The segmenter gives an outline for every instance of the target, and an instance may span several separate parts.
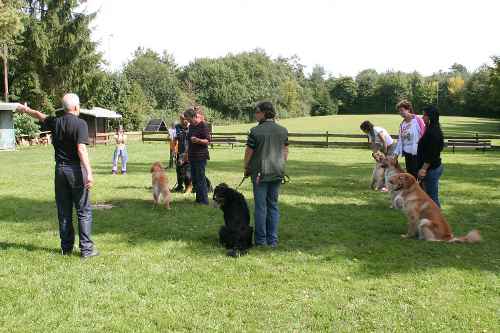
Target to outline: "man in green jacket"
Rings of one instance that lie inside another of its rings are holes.
[[[256,246],[263,245],[268,245],[272,247],[276,247],[278,243],[278,233],[279,215],[278,198],[280,185],[285,175],[285,162],[288,157],[288,133],[287,129],[275,123],[275,119],[276,113],[273,104],[267,101],[264,101],[257,104],[255,114],[256,119],[259,123],[256,127],[252,128],[248,137],[244,160],[245,175],[252,178],[255,207],[254,215],[255,221],[255,242]]]

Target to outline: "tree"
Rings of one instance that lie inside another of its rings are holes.
[[[149,101],[149,104],[158,109],[164,110],[179,111],[180,107],[180,82],[177,76],[177,69],[173,57],[166,52],[161,56],[153,50],[138,48],[135,52],[132,60],[124,67],[124,73],[129,81],[137,83],[142,89]]]
[[[16,56],[24,60],[13,65],[13,89],[17,98],[28,101],[35,107],[47,112],[52,112],[59,103],[60,98],[65,92],[72,91],[79,95],[84,105],[92,93],[88,87],[95,85],[94,81],[99,79],[99,66],[102,62],[101,54],[96,51],[96,43],[91,40],[90,25],[96,14],[77,13],[76,10],[81,1],[71,1],[49,0],[47,1],[25,1],[25,28],[22,34],[22,40],[19,44],[19,50]]]
[[[337,100],[332,99],[329,89],[327,81],[325,79],[326,72],[322,66],[316,65],[313,69],[309,78],[309,88],[311,92],[311,108],[310,112],[311,116],[320,116],[338,114],[338,104]]]
[[[357,90],[358,88],[356,82],[352,77],[345,76],[333,80],[333,86],[330,90],[330,94],[333,99],[339,101],[339,112],[350,111],[354,104],[357,98]]]
[[[373,69],[367,69],[362,71],[357,75],[355,79],[357,86],[357,96],[354,107],[352,112],[371,113],[380,111],[380,107],[378,104],[378,99],[376,95],[376,84],[378,80],[379,74]]]
[[[450,72],[455,75],[458,75],[464,78],[467,78],[469,75],[469,73],[466,67],[467,66],[462,65],[458,63],[454,63],[450,68]]]
[[[480,115],[485,116],[493,116],[493,109],[490,102],[491,94],[491,89],[489,84],[490,74],[490,69],[486,66],[482,66],[472,74],[466,84],[465,95],[465,106],[466,114],[472,116],[476,116]]]
[[[293,114],[303,114],[305,109],[306,93],[299,81],[302,68],[296,63],[290,62],[286,59],[273,60],[261,50],[257,50],[250,52],[245,52],[234,55],[230,54],[224,57],[216,59],[205,58],[197,59],[185,67],[181,75],[185,87],[190,86],[196,97],[196,102],[207,106],[220,112],[222,116],[228,118],[253,119],[253,112],[255,103],[260,100],[267,99],[273,102],[277,107],[279,115],[283,117]]]
[[[9,99],[9,82],[8,78],[9,74],[8,67],[9,52],[8,51],[11,46],[15,44],[16,39],[22,30],[23,26],[22,25],[20,11],[19,12],[20,4],[17,0],[0,0],[0,12],[2,13],[0,16],[0,57],[2,58],[3,66],[3,93],[4,99],[7,103]]]
[[[395,106],[400,99],[409,98],[410,94],[409,87],[406,76],[401,72],[390,72],[380,75],[377,81],[376,88],[376,93],[379,97],[381,102],[384,107],[384,113],[391,112],[393,111]]]
[[[149,101],[147,97],[144,93],[141,87],[138,83],[134,82],[131,85],[129,93],[128,93],[124,102],[123,123],[126,128],[130,130],[137,130],[143,128],[144,125],[147,119],[147,116],[153,114],[153,109],[149,103]]]
[[[491,92],[489,100],[489,104],[491,109],[491,116],[500,117],[500,56],[492,56],[493,66],[489,68],[490,72],[489,84]]]

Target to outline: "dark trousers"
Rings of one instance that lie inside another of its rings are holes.
[[[190,160],[192,181],[195,188],[196,194],[196,202],[203,204],[208,204],[208,191],[205,173],[205,170],[207,162],[206,160],[196,160],[191,162]]]
[[[408,173],[412,174],[416,179],[418,175],[418,159],[416,155],[412,155],[407,153],[403,153],[403,154],[405,158],[405,167]]]
[[[84,171],[80,165],[57,165],[55,171],[55,193],[58,215],[61,244],[62,251],[69,251],[73,249],[75,238],[75,233],[72,221],[72,216],[73,206],[75,207],[78,221],[79,239],[79,245],[82,255],[91,253],[93,249],[93,241],[91,240],[92,214],[90,203],[89,192],[84,186]]]
[[[190,165],[187,163],[183,165],[176,164],[177,188],[183,188],[183,187],[187,188],[191,183],[191,169]]]

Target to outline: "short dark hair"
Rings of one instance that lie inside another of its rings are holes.
[[[276,114],[275,108],[274,108],[273,104],[269,101],[261,101],[256,104],[256,110],[264,113],[266,119],[271,119],[275,118]]]
[[[370,121],[366,120],[362,122],[360,126],[360,129],[365,132],[371,132],[374,126]]]
[[[196,109],[193,107],[188,107],[182,114],[184,118],[186,118],[190,119],[195,118],[197,113],[196,114]]]

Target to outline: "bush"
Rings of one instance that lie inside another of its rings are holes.
[[[33,138],[39,135],[40,130],[38,125],[33,118],[25,114],[21,114],[15,113],[14,116],[14,121],[15,135],[17,140],[22,135],[26,135],[30,138]]]

